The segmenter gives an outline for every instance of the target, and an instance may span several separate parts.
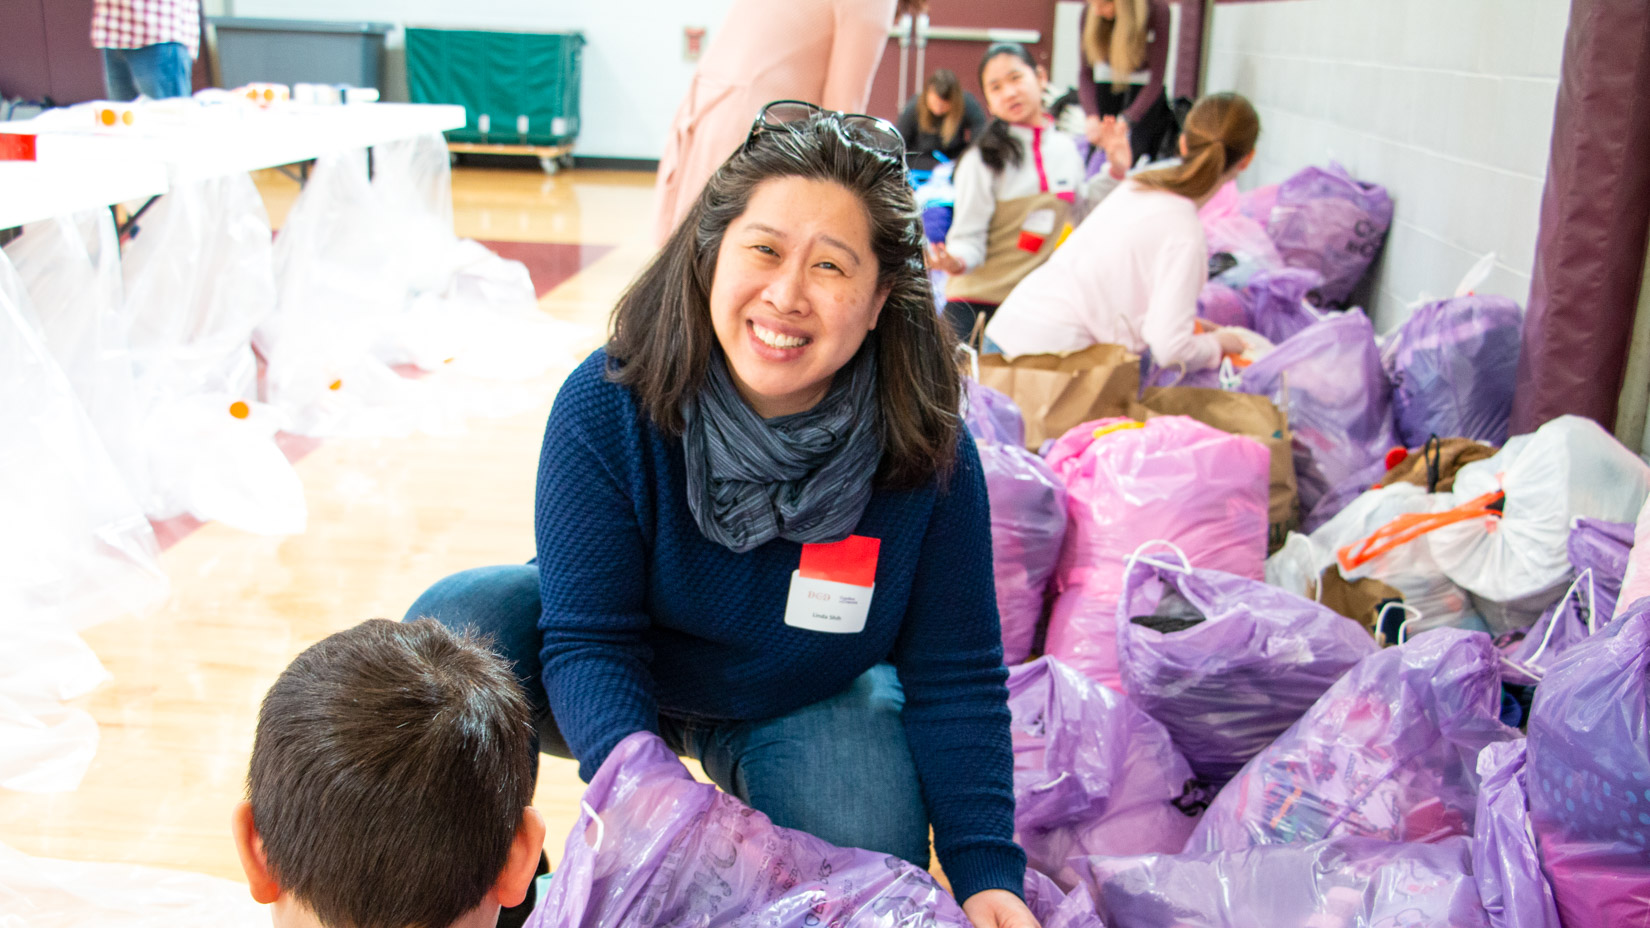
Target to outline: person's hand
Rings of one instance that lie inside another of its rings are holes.
[[[1223,355],[1243,355],[1248,349],[1248,343],[1237,333],[1228,329],[1223,329],[1214,333],[1219,343]]]
[[[1119,117],[1107,116],[1101,120],[1099,147],[1106,153],[1107,161],[1113,177],[1120,180],[1124,178],[1133,161],[1133,155],[1127,122]]]
[[[1039,923],[1024,902],[1013,893],[998,888],[976,893],[963,903],[963,909],[975,928],[1040,928]]]
[[[929,256],[929,266],[933,269],[955,275],[965,272],[966,266],[963,261],[955,256],[950,255],[943,242],[933,243]]]
[[[1100,116],[1088,115],[1085,120],[1084,129],[1085,136],[1091,145],[1100,149],[1105,150],[1104,120]]]

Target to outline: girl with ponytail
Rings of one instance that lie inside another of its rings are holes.
[[[1217,366],[1223,354],[1242,352],[1245,344],[1232,332],[1195,333],[1196,300],[1207,279],[1207,248],[1198,210],[1218,189],[1249,166],[1261,125],[1250,102],[1235,93],[1217,93],[1201,99],[1189,113],[1180,140],[1181,162],[1134,174],[1092,212],[1053,258],[1025,278],[1002,305],[985,332],[986,339],[1008,355],[1075,351],[1097,343],[1121,344],[1137,352],[1149,350],[1159,366],[1182,365],[1187,372]]]
[[[978,74],[991,120],[958,162],[954,173],[955,213],[945,242],[935,245],[930,265],[953,275],[947,286],[946,317],[962,339],[969,339],[979,317],[987,318],[1025,276],[1049,259],[1068,225],[1102,185],[1117,183],[1102,171],[1091,190],[1084,190],[1085,167],[1074,138],[1056,129],[1041,101],[1047,75],[1021,45],[1005,43],[990,46],[982,60]]]

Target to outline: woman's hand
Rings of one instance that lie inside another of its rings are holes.
[[[929,264],[930,268],[955,275],[966,272],[966,266],[962,260],[949,254],[943,242],[937,242],[932,245],[929,257]]]
[[[1119,180],[1123,179],[1132,165],[1133,155],[1129,137],[1129,128],[1127,122],[1119,117],[1108,116],[1101,119],[1100,140],[1097,144],[1106,154],[1107,162],[1113,177]]]
[[[963,908],[975,928],[1041,928],[1037,920],[1023,901],[1013,893],[998,888],[976,893],[963,903]]]
[[[1248,350],[1248,344],[1239,334],[1228,329],[1222,329],[1214,333],[1217,338],[1223,355],[1229,355],[1240,356]]]
[[[1104,121],[1100,116],[1088,115],[1085,120],[1084,134],[1091,145],[1104,151]],[[1105,117],[1110,120],[1113,117]]]

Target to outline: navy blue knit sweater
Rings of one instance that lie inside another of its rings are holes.
[[[989,888],[1021,891],[1026,857],[1013,841],[1012,749],[994,589],[987,495],[979,456],[964,430],[949,488],[875,492],[854,534],[881,539],[866,628],[858,634],[821,633],[788,626],[783,620],[792,573],[800,565],[801,545],[778,539],[741,555],[705,539],[687,508],[683,443],[652,426],[629,389],[605,380],[606,353],[598,349],[568,378],[555,401],[543,443],[537,490],[536,532],[542,601],[543,681],[555,719],[587,781],[619,741],[636,730],[658,731],[658,716],[720,721],[774,718],[834,695],[880,661],[895,665],[905,692],[904,726],[934,832],[937,855],[960,899]]]

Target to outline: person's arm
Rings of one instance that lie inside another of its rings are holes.
[[[1147,50],[1147,64],[1150,74],[1148,84],[1143,88],[1123,114],[1129,125],[1138,125],[1145,117],[1147,112],[1163,95],[1171,35],[1169,10],[1164,0],[1151,0],[1149,7],[1148,27],[1152,33]]]
[[[989,227],[995,208],[994,176],[977,151],[968,151],[958,163],[953,175],[954,199],[953,219],[944,244],[947,253],[961,262],[963,269],[952,273],[965,273],[980,266],[986,259]]]
[[[553,405],[541,453],[537,491],[535,528],[540,577],[543,683],[557,726],[580,765],[579,774],[587,783],[616,744],[634,731],[658,731],[658,709],[649,665],[653,656],[643,637],[651,622],[643,607],[648,552],[622,475],[611,461],[613,454],[601,454],[584,421],[592,414],[580,408],[601,388],[590,386],[588,364],[570,378]],[[610,441],[627,431],[616,426],[599,432]]]
[[[835,5],[834,33],[821,103],[827,109],[851,113],[864,113],[872,83],[886,45],[892,21],[892,4],[884,2],[865,2],[861,0],[839,0]]]
[[[1077,32],[1079,44],[1079,69],[1077,77],[1077,88],[1082,107],[1087,117],[1099,118],[1102,114],[1100,110],[1100,103],[1098,87],[1094,79],[1094,64],[1089,59],[1086,47],[1082,41],[1089,12],[1088,6],[1085,2],[1080,18]]]
[[[1183,238],[1162,246],[1142,271],[1149,276],[1151,287],[1149,302],[1141,328],[1143,337],[1156,363],[1163,367],[1180,364],[1189,372],[1218,366],[1222,355],[1220,338],[1213,333],[1195,334],[1195,324],[1197,300],[1207,278],[1207,247],[1200,241]]]
[[[937,494],[910,594],[906,615],[893,656],[905,694],[903,722],[934,833],[937,855],[959,901],[989,889],[1022,892],[1026,855],[1014,842],[1013,751],[992,566],[992,539],[984,473],[973,441],[963,430],[950,483]]]
[[[920,127],[916,109],[919,98],[913,97],[905,106],[899,115],[897,122],[897,128],[903,138],[907,152],[916,154]]]

